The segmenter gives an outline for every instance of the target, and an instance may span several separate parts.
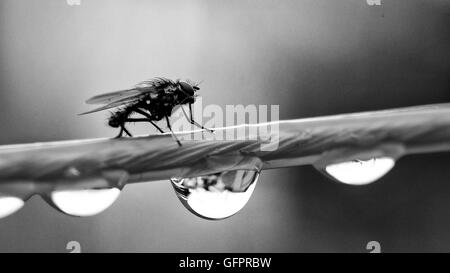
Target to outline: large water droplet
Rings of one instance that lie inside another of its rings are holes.
[[[366,160],[355,160],[344,162],[336,163],[328,165],[324,168],[325,172],[332,177],[340,182],[347,184],[354,185],[365,185],[373,182],[377,180],[383,176],[393,168],[395,164],[395,159],[388,157],[379,157]]]
[[[0,218],[3,218],[8,216],[16,212],[24,206],[25,202],[20,198],[14,196],[0,195]]]
[[[83,216],[93,216],[105,210],[113,204],[120,194],[120,188],[106,188],[104,189],[91,189],[69,190],[61,190],[53,191],[50,195],[51,202],[60,210],[65,213],[74,216],[82,217]]]
[[[223,219],[232,216],[243,208],[249,199],[256,185],[259,176],[259,172],[254,170],[238,170],[234,171],[227,171],[210,175],[191,178],[175,178],[171,179],[172,184],[178,197],[186,208],[196,215],[206,219],[215,220]]]

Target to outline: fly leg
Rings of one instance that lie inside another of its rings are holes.
[[[149,122],[161,133],[165,133],[162,129],[153,122],[150,120],[147,121]]]
[[[165,116],[167,124],[168,127],[171,132],[172,136],[179,146],[181,147],[182,145],[181,143],[172,130],[168,116]]]
[[[181,107],[182,110],[187,120],[192,124],[202,129],[206,130],[211,133],[215,132],[214,131],[214,130],[207,128],[203,126],[194,120],[193,117],[192,107],[192,103],[189,103],[189,108],[190,114],[189,118],[185,111],[183,107]]]
[[[146,118],[145,119],[141,118],[143,119],[139,119],[129,118],[131,119],[127,119],[126,122],[148,122],[152,124],[160,133],[166,133],[163,130],[152,121],[151,120]]]
[[[120,138],[122,137],[124,132],[130,137],[132,137],[131,133],[127,130],[123,124],[120,127],[120,131],[118,135],[114,138]]]
[[[123,131],[124,131],[122,126],[121,126],[119,134],[115,137],[117,139],[122,137],[123,133]]]
[[[148,118],[145,120],[150,123],[161,133],[165,133],[161,128],[154,123],[151,119],[152,116],[145,112],[139,109],[135,109],[135,113],[136,112]]]
[[[122,127],[124,132],[130,137],[132,137],[132,135],[125,127],[124,125],[123,127]]]

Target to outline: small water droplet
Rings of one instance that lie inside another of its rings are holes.
[[[373,182],[379,179],[383,176],[393,168],[395,164],[395,159],[388,157],[379,157],[366,160],[355,160],[344,162],[336,163],[328,165],[324,168],[324,171],[333,178],[340,182],[347,184],[354,185],[365,185]]]
[[[119,188],[105,188],[103,189],[91,189],[69,190],[59,190],[53,191],[50,195],[51,202],[60,210],[65,213],[74,216],[82,217],[83,216],[93,216],[103,211],[112,205],[116,199],[117,199],[121,192]]]
[[[25,202],[20,198],[14,196],[2,195],[0,193],[0,218],[3,218],[8,216],[16,212],[24,206]]]
[[[190,178],[175,178],[171,179],[172,184],[179,199],[186,208],[194,214],[203,218],[211,220],[215,220],[224,219],[233,215],[243,208],[252,194],[256,185],[259,175],[259,171],[253,170],[236,170],[234,171],[227,171],[209,175]]]

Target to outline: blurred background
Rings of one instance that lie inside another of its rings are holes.
[[[114,136],[118,132],[105,126],[106,112],[81,117],[76,114],[89,109],[84,100],[99,93],[130,87],[141,80],[157,76],[203,80],[200,91],[205,105],[280,104],[280,119],[288,119],[443,102],[449,102],[450,34],[450,2],[443,0],[381,0],[381,6],[369,6],[365,0],[334,1],[330,0],[205,0],[201,1],[81,0],[80,6],[69,6],[65,0],[2,0],[0,4],[0,144],[8,144]],[[411,156],[402,158],[391,172],[375,183],[364,187],[353,187],[335,183],[308,166],[263,172],[253,195],[245,208],[233,217],[220,221],[207,221],[194,216],[181,205],[168,181],[128,185],[115,203],[103,213],[89,218],[73,218],[59,213],[35,195],[18,213],[0,221],[0,252],[18,251],[66,252],[67,241],[79,241],[84,252],[332,252],[366,252],[367,241],[379,241],[383,252],[450,251],[450,171],[450,153]],[[143,134],[149,129],[137,128]]]

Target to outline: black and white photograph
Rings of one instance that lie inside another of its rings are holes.
[[[179,254],[169,268],[183,270],[269,269],[283,257],[276,254],[323,253],[432,253],[450,252],[450,18],[450,0],[41,0],[0,0],[0,253],[122,253]]]

